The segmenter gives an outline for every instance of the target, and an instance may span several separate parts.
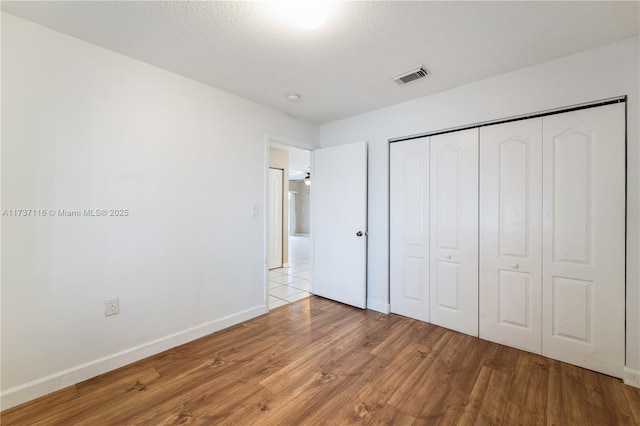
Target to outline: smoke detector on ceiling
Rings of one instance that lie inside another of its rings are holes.
[[[397,83],[401,85],[422,78],[426,77],[428,75],[428,71],[423,67],[419,67],[414,69],[401,73],[391,78]]]

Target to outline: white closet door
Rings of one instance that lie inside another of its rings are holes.
[[[625,108],[623,103],[570,112],[544,118],[543,149],[544,156],[543,185],[543,354],[556,359],[621,378],[624,361],[625,299]]]
[[[536,118],[480,128],[480,251],[479,317],[481,338],[536,353],[541,353],[542,280],[541,275],[542,241],[542,118]]]
[[[478,337],[478,128],[430,137],[430,308],[430,318],[432,323]]]
[[[429,137],[391,144],[390,149],[390,296],[391,312],[428,322],[429,318]]]

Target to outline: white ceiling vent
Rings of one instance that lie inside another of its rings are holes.
[[[428,71],[423,67],[419,67],[414,69],[404,72],[391,78],[398,84],[404,84],[428,76]]]

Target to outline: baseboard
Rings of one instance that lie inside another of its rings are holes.
[[[260,305],[241,312],[208,322],[152,341],[54,374],[9,389],[1,393],[0,408],[4,410],[64,388],[131,363],[205,336],[228,327],[267,313],[268,309],[266,305]]]
[[[640,370],[634,370],[625,366],[623,369],[623,379],[624,383],[628,385],[633,387],[640,388]]]
[[[390,305],[387,303],[383,303],[372,299],[368,299],[367,302],[367,309],[368,309],[380,312],[385,314],[389,314],[390,312]]]

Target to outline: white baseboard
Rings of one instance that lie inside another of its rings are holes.
[[[623,380],[625,384],[638,388],[640,388],[640,370],[634,370],[629,368],[625,366],[623,369]]]
[[[390,312],[390,305],[387,303],[380,302],[372,299],[368,299],[367,302],[367,309],[368,309],[380,312],[385,314],[389,314]]]
[[[239,323],[267,313],[268,309],[266,305],[261,305],[184,330],[105,357],[86,363],[9,389],[1,393],[0,408],[4,410],[64,388],[112,370],[194,340]]]

